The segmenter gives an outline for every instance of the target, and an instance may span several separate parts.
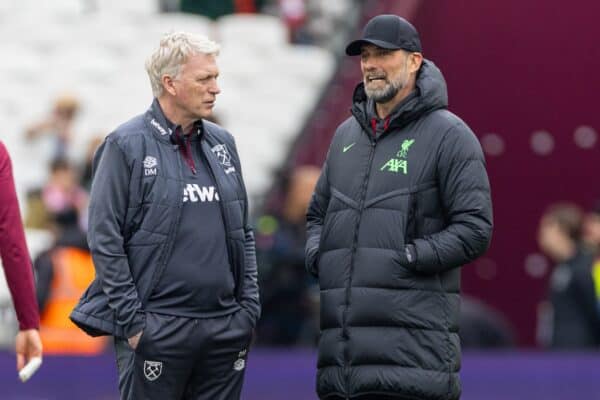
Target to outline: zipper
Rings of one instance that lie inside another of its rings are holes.
[[[241,292],[243,283],[241,279],[242,271],[237,271],[232,260],[230,240],[227,238],[230,231],[230,225],[223,207],[223,203],[224,199],[220,184],[216,177],[210,161],[209,160],[207,155],[204,150],[204,144],[208,145],[208,142],[204,143],[206,139],[204,137],[200,139],[200,154],[207,166],[207,169],[216,186],[219,197],[219,207],[225,228],[228,258],[236,284],[236,298],[239,302],[241,299]],[[206,130],[204,134],[206,136]]]
[[[370,141],[371,149],[370,150],[366,173],[361,190],[358,207],[359,214],[355,229],[351,252],[349,280],[346,287],[345,300],[345,306],[342,317],[342,338],[346,341],[344,349],[344,377],[346,394],[349,394],[349,382],[350,378],[349,373],[349,347],[347,342],[349,338],[347,323],[347,316],[350,303],[350,295],[352,284],[352,279],[354,268],[355,253],[357,249],[358,235],[364,207],[367,190],[377,140],[373,137]]]
[[[176,227],[178,227],[181,219],[182,203],[182,196],[184,187],[181,158],[176,153],[178,175],[179,175],[179,189],[177,201],[177,215],[171,226],[167,237],[170,239],[165,249],[161,255],[162,259],[159,263],[159,265],[152,278],[148,292],[144,294],[142,301],[142,306],[144,307],[159,281],[165,268],[172,250],[175,241]],[[178,149],[178,146],[173,146],[172,149],[175,153]]]

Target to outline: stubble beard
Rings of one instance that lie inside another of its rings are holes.
[[[383,88],[377,89],[369,89],[365,83],[365,90],[367,97],[373,100],[374,102],[382,104],[391,101],[405,85],[405,82],[400,78],[395,81],[390,81],[386,80],[386,84]]]

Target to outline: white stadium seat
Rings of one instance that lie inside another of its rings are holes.
[[[220,43],[222,50],[218,61],[221,71],[220,83],[222,91],[217,100],[215,111],[221,123],[235,135],[244,166],[248,189],[253,200],[261,198],[272,180],[273,171],[278,169],[300,129],[334,70],[335,60],[329,52],[316,47],[289,45],[287,27],[277,16],[240,14],[222,17],[216,21],[197,15],[177,13],[159,14],[157,0],[54,0],[48,3],[35,0],[0,0],[0,34],[9,39],[0,43],[0,54],[6,55],[0,65],[0,124],[11,132],[0,131],[0,139],[6,141],[15,159],[17,183],[20,194],[44,182],[47,174],[46,164],[51,154],[49,146],[42,140],[34,144],[26,143],[21,136],[26,126],[50,112],[54,96],[66,91],[72,92],[81,99],[82,109],[75,126],[74,159],[81,159],[91,136],[108,133],[121,123],[146,109],[153,100],[144,66],[145,60],[158,45],[159,38],[168,31],[185,31],[206,35]]]

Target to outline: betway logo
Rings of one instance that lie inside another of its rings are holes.
[[[184,193],[183,202],[205,202],[220,201],[219,196],[214,186],[205,186],[201,187],[196,184],[187,184],[184,189]]]
[[[153,118],[151,121],[151,123],[163,136],[168,134],[168,132]]]

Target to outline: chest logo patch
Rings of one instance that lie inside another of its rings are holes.
[[[144,160],[143,161],[144,171],[144,175],[147,176],[156,176],[157,174],[157,169],[156,167],[158,163],[156,158],[152,156],[146,156]]]
[[[153,381],[159,378],[162,373],[163,362],[144,360],[144,374],[147,380],[152,381]]]
[[[224,168],[226,174],[233,172],[235,172],[235,168],[232,164],[231,157],[225,144],[219,144],[213,147],[212,147],[211,151],[215,154],[218,159],[220,163]]]
[[[383,165],[380,169],[382,171],[394,172],[395,173],[402,172],[405,176],[408,172],[408,162],[406,159],[408,155],[408,152],[415,140],[413,139],[407,139],[402,142],[400,150],[396,153],[395,157],[392,158]]]

